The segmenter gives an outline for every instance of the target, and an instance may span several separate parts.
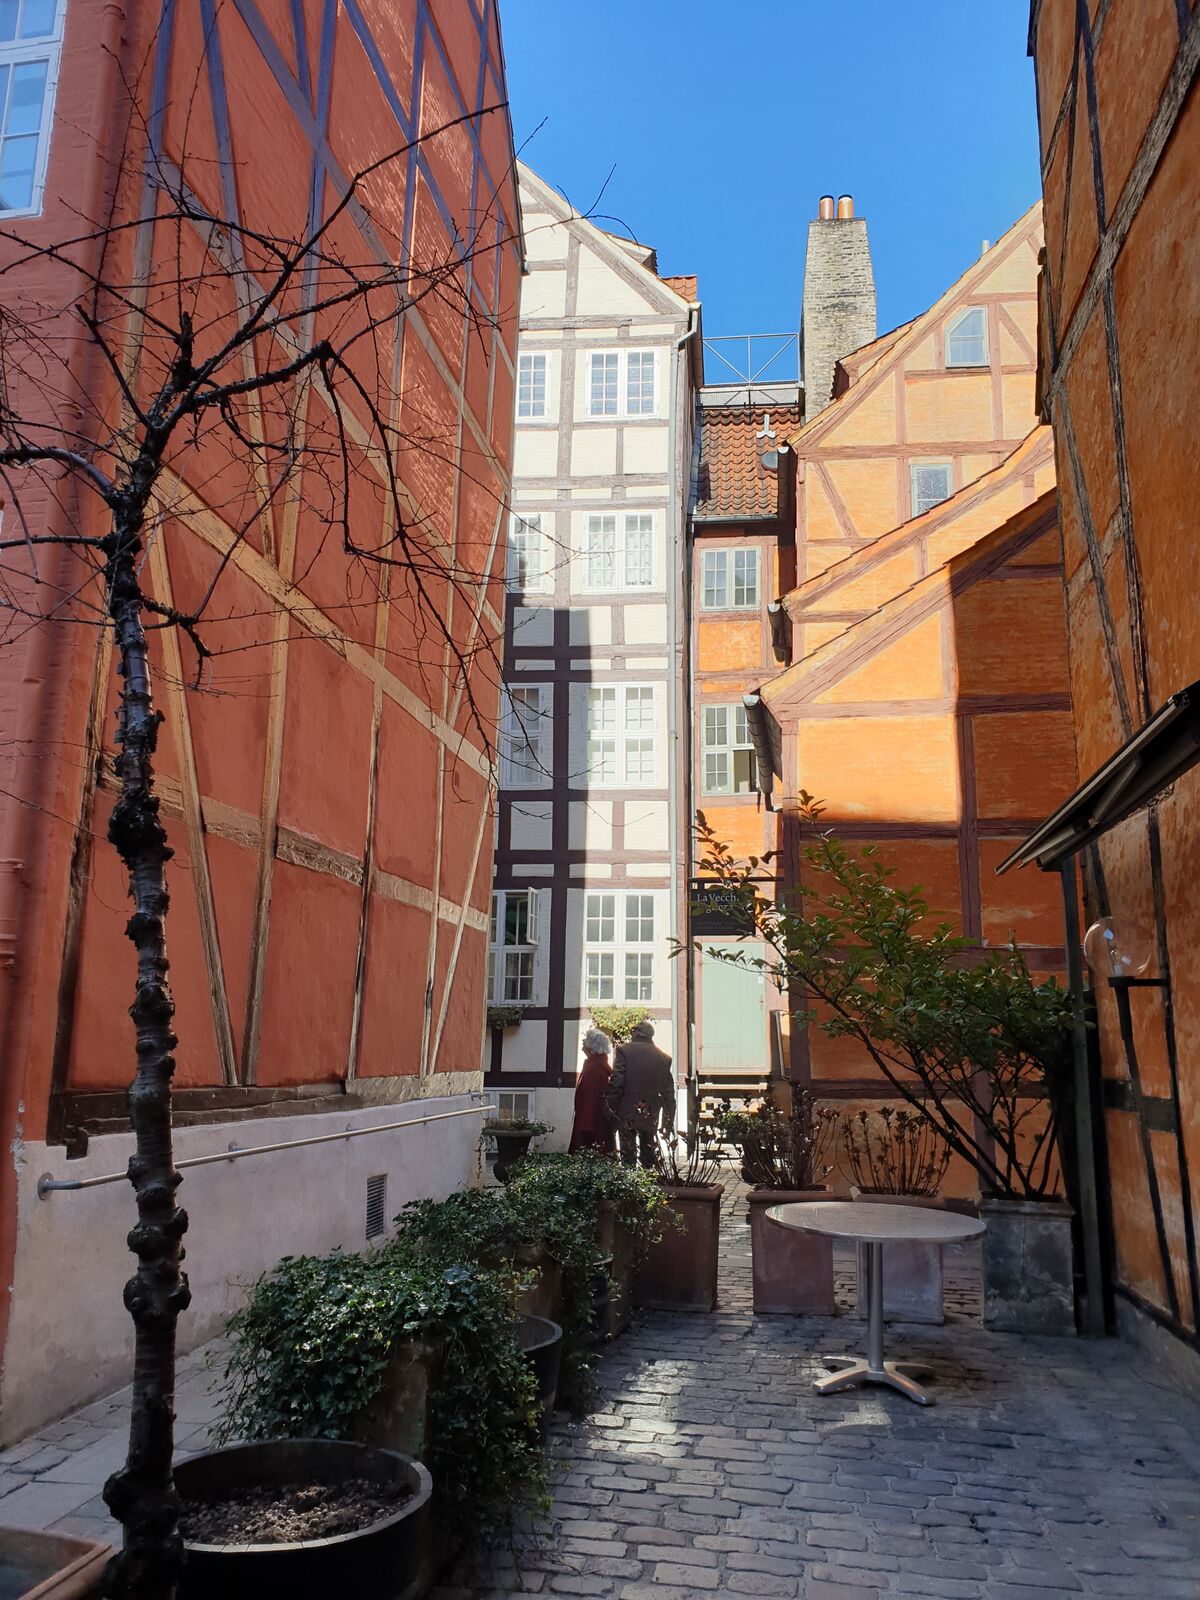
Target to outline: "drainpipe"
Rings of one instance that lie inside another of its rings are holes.
[[[683,352],[698,331],[698,303],[689,305],[687,330],[673,343],[668,441],[669,459],[670,511],[673,515],[678,495],[679,515],[676,530],[683,558],[674,563],[667,591],[669,681],[668,706],[668,745],[677,773],[682,772],[682,791],[690,802],[691,739],[689,679],[684,670],[685,660],[690,674],[690,650],[678,635],[684,567],[688,549],[687,534],[689,508],[690,482],[685,482],[678,460],[679,428],[677,414],[681,402],[680,387],[686,359]],[[668,805],[670,898],[675,914],[682,903],[679,806],[674,798]],[[672,1036],[677,1054],[683,1050],[688,1081],[692,1080],[694,1064],[689,1032],[682,1027],[679,977],[672,981],[671,998]],[[680,699],[689,726],[689,736],[682,756],[679,745]],[[686,942],[686,916],[681,934]],[[689,392],[686,381],[682,385],[685,397]]]

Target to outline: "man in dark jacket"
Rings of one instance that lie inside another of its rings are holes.
[[[628,1165],[654,1166],[657,1134],[659,1128],[668,1129],[674,1124],[676,1097],[671,1057],[653,1044],[654,1028],[649,1020],[634,1025],[630,1040],[616,1050],[607,1099],[619,1136],[621,1160]]]

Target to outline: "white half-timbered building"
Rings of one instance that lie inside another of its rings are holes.
[[[690,794],[686,658],[685,538],[701,345],[694,279],[659,279],[653,249],[608,234],[581,217],[531,171],[521,168],[520,191],[528,270],[521,296],[512,510],[510,522],[496,860],[489,958],[489,1000],[493,1006],[521,1008],[521,1022],[492,1032],[486,1082],[502,1107],[555,1124],[549,1147],[566,1147],[581,1043],[595,1005],[645,1004],[683,1079],[687,1069],[686,963],[669,958],[673,941],[685,935]]]

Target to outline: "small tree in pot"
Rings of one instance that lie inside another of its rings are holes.
[[[723,1106],[720,1123],[723,1138],[740,1149],[742,1178],[752,1186],[748,1197],[753,1265],[753,1301],[755,1313],[803,1313],[833,1315],[834,1308],[833,1241],[828,1237],[785,1229],[768,1221],[768,1207],[827,1198],[825,1180],[834,1169],[835,1145],[839,1114],[831,1107],[816,1104],[809,1093],[792,1085],[790,1111],[786,1114],[768,1102],[751,1113],[733,1112]]]
[[[1072,1004],[1069,994],[1052,979],[1036,983],[1016,947],[980,954],[946,924],[929,927],[929,907],[916,888],[898,888],[870,845],[852,852],[821,826],[822,807],[804,792],[799,797],[800,818],[815,834],[804,854],[803,898],[794,906],[766,904],[754,895],[757,858],[740,865],[700,818],[704,872],[741,894],[746,934],[767,945],[767,957],[728,947],[711,950],[713,957],[766,973],[785,991],[806,994],[814,1004],[801,1015],[831,1036],[855,1039],[894,1090],[928,1119],[941,1137],[979,1176],[989,1230],[984,1239],[985,1317],[988,1325],[1022,1331],[1068,1331],[1074,1327],[1069,1210],[1060,1199],[1055,1134],[1067,1111]]]
[[[951,1159],[952,1151],[926,1116],[914,1110],[885,1105],[874,1111],[861,1110],[841,1123],[841,1160],[843,1173],[853,1181],[852,1196],[879,1203],[938,1205],[937,1194]],[[899,1240],[889,1244],[884,1263],[884,1315],[899,1320],[940,1324],[944,1319],[942,1246],[935,1244]],[[857,1297],[860,1313],[867,1314],[867,1279],[866,1246],[857,1246]]]
[[[659,1309],[712,1311],[717,1303],[722,1148],[704,1131],[691,1143],[674,1128],[657,1137],[655,1175],[665,1194],[670,1215],[658,1238],[650,1242],[634,1278],[634,1300],[640,1305]]]

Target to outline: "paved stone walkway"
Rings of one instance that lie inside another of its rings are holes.
[[[599,1371],[600,1404],[586,1423],[556,1423],[553,1444],[558,1460],[552,1536],[436,1593],[435,1600],[492,1600],[525,1592],[631,1600],[701,1600],[724,1595],[807,1600],[879,1600],[888,1595],[936,1600],[1048,1600],[1063,1594],[1118,1596],[1125,1600],[1200,1600],[1200,1408],[1140,1375],[1133,1352],[1115,1341],[1035,1340],[988,1334],[978,1325],[978,1255],[957,1249],[948,1265],[947,1299],[953,1315],[944,1327],[890,1327],[889,1348],[933,1367],[931,1409],[876,1388],[822,1397],[810,1387],[825,1354],[860,1353],[865,1325],[848,1314],[837,1320],[752,1317],[748,1229],[737,1206],[728,1207],[722,1241],[721,1309],[711,1317],[650,1314],[612,1348]],[[849,1310],[851,1260],[839,1262],[839,1301]]]
[[[523,1593],[630,1600],[749,1595],[801,1600],[882,1600],[886,1595],[952,1600],[1047,1600],[1062,1595],[1120,1596],[1122,1600],[1200,1600],[1200,1408],[1145,1375],[1131,1349],[1114,1341],[1030,1340],[987,1334],[978,1325],[978,1267],[969,1250],[956,1252],[948,1270],[952,1319],[942,1328],[889,1329],[889,1347],[934,1368],[932,1409],[874,1388],[821,1398],[810,1388],[824,1355],[859,1351],[864,1325],[849,1313],[850,1260],[840,1261],[839,1296],[847,1313],[836,1321],[751,1316],[748,1231],[736,1202],[727,1208],[723,1238],[722,1307],[714,1316],[648,1315],[613,1347],[600,1368],[600,1405],[583,1424],[556,1419],[551,1440],[557,1464],[551,1533],[437,1592],[437,1600],[492,1600]],[[124,1391],[0,1454],[0,1524],[112,1538],[99,1487],[124,1454],[128,1399]],[[184,1360],[178,1394],[180,1453],[204,1447],[215,1411],[204,1351]]]

